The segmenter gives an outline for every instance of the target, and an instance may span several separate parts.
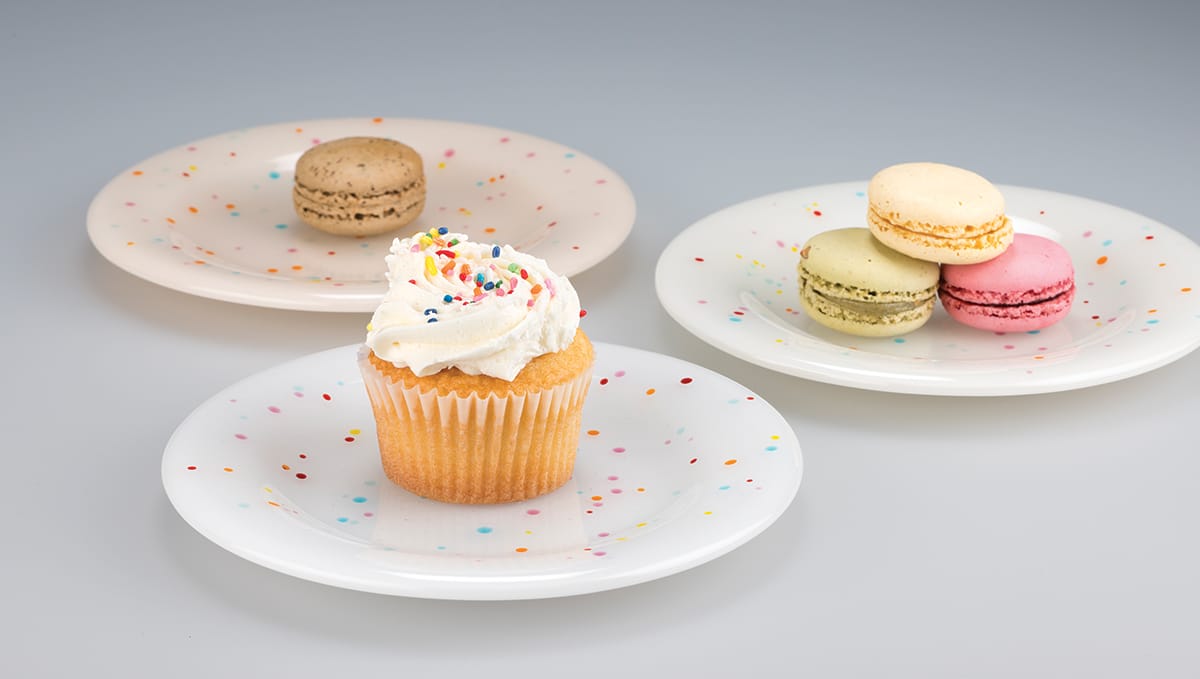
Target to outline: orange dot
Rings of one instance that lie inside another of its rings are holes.
[[[1042,360],[1046,357],[1043,355],[1036,355],[1032,357],[1036,360]]]
[[[268,504],[275,507],[280,507],[280,504],[274,501],[267,501],[267,505]]]
[[[635,490],[638,492],[645,492],[645,488],[643,487],[639,487]]]
[[[484,229],[485,233],[489,233],[490,234],[495,232],[497,230],[493,227],[488,227]]]
[[[518,553],[524,553],[528,551],[528,549],[524,547],[516,547],[514,551]]]
[[[594,430],[589,430],[585,433],[590,436],[596,436],[600,434],[599,430],[596,430],[592,429]]]
[[[656,390],[652,388],[646,390],[646,395],[652,395],[654,394]]]
[[[231,210],[235,208],[235,204],[229,203],[228,202],[225,206],[226,209],[230,209]]]
[[[135,170],[131,173],[135,176],[141,176],[145,173],[144,172],[140,170]]]
[[[737,463],[737,459],[729,459],[724,462],[724,465],[728,466],[733,465]]]
[[[1166,262],[1162,262],[1158,264],[1158,268],[1159,266],[1161,268],[1166,266]]]
[[[204,260],[194,260],[193,264],[202,265],[206,263]]]
[[[372,122],[377,124],[382,122],[384,118],[380,117],[376,117],[374,118],[373,118]]]
[[[1096,264],[1099,265],[1103,265],[1108,261],[1108,257],[1106,256],[1101,256],[1096,260]]]
[[[128,246],[132,246],[135,245],[135,242],[133,241],[129,241],[125,244]]]
[[[215,255],[215,252],[210,250],[204,250],[205,254],[210,255],[210,256]]]
[[[222,469],[226,472],[232,472],[233,470],[233,468],[229,467],[225,467]]]
[[[168,217],[167,219],[166,217],[166,221],[171,224],[175,224],[177,222],[172,218]]]
[[[295,130],[296,133],[301,133],[303,132],[303,128],[296,127]]]
[[[495,177],[489,177],[489,183],[493,183],[497,180],[496,179]]]
[[[278,273],[279,270],[276,268],[268,268],[266,271],[269,273]]]
[[[1149,309],[1147,313],[1152,314],[1157,312],[1157,309]]]
[[[285,464],[284,464],[280,466],[282,467],[281,468],[286,471],[291,469],[289,465]]]
[[[198,208],[197,208],[193,206],[189,206],[188,209],[189,212],[194,214],[198,213]]]
[[[299,271],[303,269],[303,265],[293,265],[291,268],[292,270]]]
[[[602,496],[598,495],[595,495],[590,498],[594,501],[598,501],[602,500]]]
[[[1191,291],[1193,289],[1189,287],[1183,287],[1180,291],[1186,293]]]

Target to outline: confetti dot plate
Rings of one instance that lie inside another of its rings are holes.
[[[87,216],[88,232],[96,248],[119,268],[161,285],[192,294],[243,304],[299,310],[360,312],[373,310],[386,290],[384,258],[394,237],[441,225],[481,241],[504,242],[547,260],[554,270],[569,276],[595,265],[618,248],[631,231],[636,205],[627,184],[609,168],[575,150],[529,135],[477,125],[433,120],[365,118],[316,120],[271,125],[222,134],[196,141],[141,161],[111,180],[93,200]],[[310,228],[295,216],[291,198],[294,164],[303,151],[320,142],[355,135],[391,137],[409,144],[423,156],[427,178],[427,203],[419,220],[395,233],[363,238],[335,236]]]
[[[395,487],[382,473],[372,414],[356,364],[357,345],[321,352],[255,375],[207,400],[180,425],[165,449],[162,470],[165,492],[183,518],[211,541],[253,562],[293,576],[340,587],[386,594],[449,599],[523,599],[562,596],[617,588],[673,574],[725,554],[765,530],[789,505],[801,483],[801,454],[794,432],[774,408],[745,388],[711,371],[670,357],[597,342],[597,364],[583,414],[583,429],[574,477],[564,488],[531,501],[495,506],[450,505],[423,499]]]
[[[814,323],[800,308],[797,275],[800,248],[811,235],[831,229],[866,225],[866,181],[810,187],[762,197],[716,212],[686,229],[661,253],[656,272],[656,288],[663,306],[674,319],[704,341],[739,358],[776,371],[838,385],[900,393],[977,396],[1052,392],[1096,385],[1140,374],[1182,357],[1200,345],[1200,248],[1185,236],[1144,216],[1088,199],[1027,188],[1000,186],[1016,229],[1056,239],[1070,252],[1076,272],[1077,293],[1069,317],[1039,332],[996,334],[955,323],[938,305],[930,322],[915,332],[897,338],[871,339],[841,334]]]

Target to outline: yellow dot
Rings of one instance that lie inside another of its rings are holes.
[[[702,513],[707,516],[710,515],[714,514],[713,513],[712,511],[706,511]]]
[[[444,162],[440,162],[437,164],[437,168],[440,169],[445,169],[446,165]]]
[[[351,429],[350,428],[349,433],[353,435],[357,435],[361,433],[361,429]]]
[[[769,438],[772,440],[779,440],[780,438],[781,437],[777,435],[773,435]]]
[[[263,490],[269,493],[273,493],[273,490],[269,487],[263,487]]]
[[[636,525],[635,527],[639,528],[644,527],[648,524],[646,522],[642,522],[637,524]]]

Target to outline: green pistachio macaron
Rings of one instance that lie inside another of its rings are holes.
[[[799,266],[800,302],[807,314],[820,324],[838,331],[863,337],[886,337],[904,334],[919,328],[927,322],[933,311],[939,278],[939,267],[936,263],[915,259],[884,246],[865,228],[847,228],[820,233],[809,239],[802,249]]]

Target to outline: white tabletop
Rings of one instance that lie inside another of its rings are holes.
[[[668,319],[653,294],[654,262],[670,239],[700,217],[738,201],[795,187],[858,179],[894,162],[929,159],[970,167],[994,181],[1087,196],[1139,212],[1200,240],[1195,213],[1200,5],[1185,3],[896,3],[825,3],[813,7],[677,2],[535,3],[254,3],[130,3],[122,10],[34,2],[7,9],[0,33],[0,193],[7,239],[3,248],[4,450],[0,490],[6,518],[0,676],[95,676],[99,668],[123,668],[123,676],[381,676],[595,676],[774,675],[836,677],[1186,677],[1200,672],[1200,463],[1196,435],[1200,354],[1128,380],[1066,393],[993,399],[908,396],[829,386],[767,371],[714,350]],[[360,340],[366,315],[292,312],[233,305],[174,292],[131,276],[99,257],[84,235],[84,213],[93,194],[118,172],[163,149],[219,132],[279,121],[367,115],[463,120],[527,132],[586,151],[624,176],[638,199],[638,219],[631,237],[611,258],[573,279],[587,307],[592,338],[666,353],[709,367],[754,389],[782,412],[797,432],[805,457],[805,479],[793,506],[762,535],[722,558],[672,577],[606,593],[526,602],[448,602],[364,594],[294,579],[243,560],[205,540],[178,517],[161,489],[159,463],[168,436],[193,408],[222,387],[276,363]]]

